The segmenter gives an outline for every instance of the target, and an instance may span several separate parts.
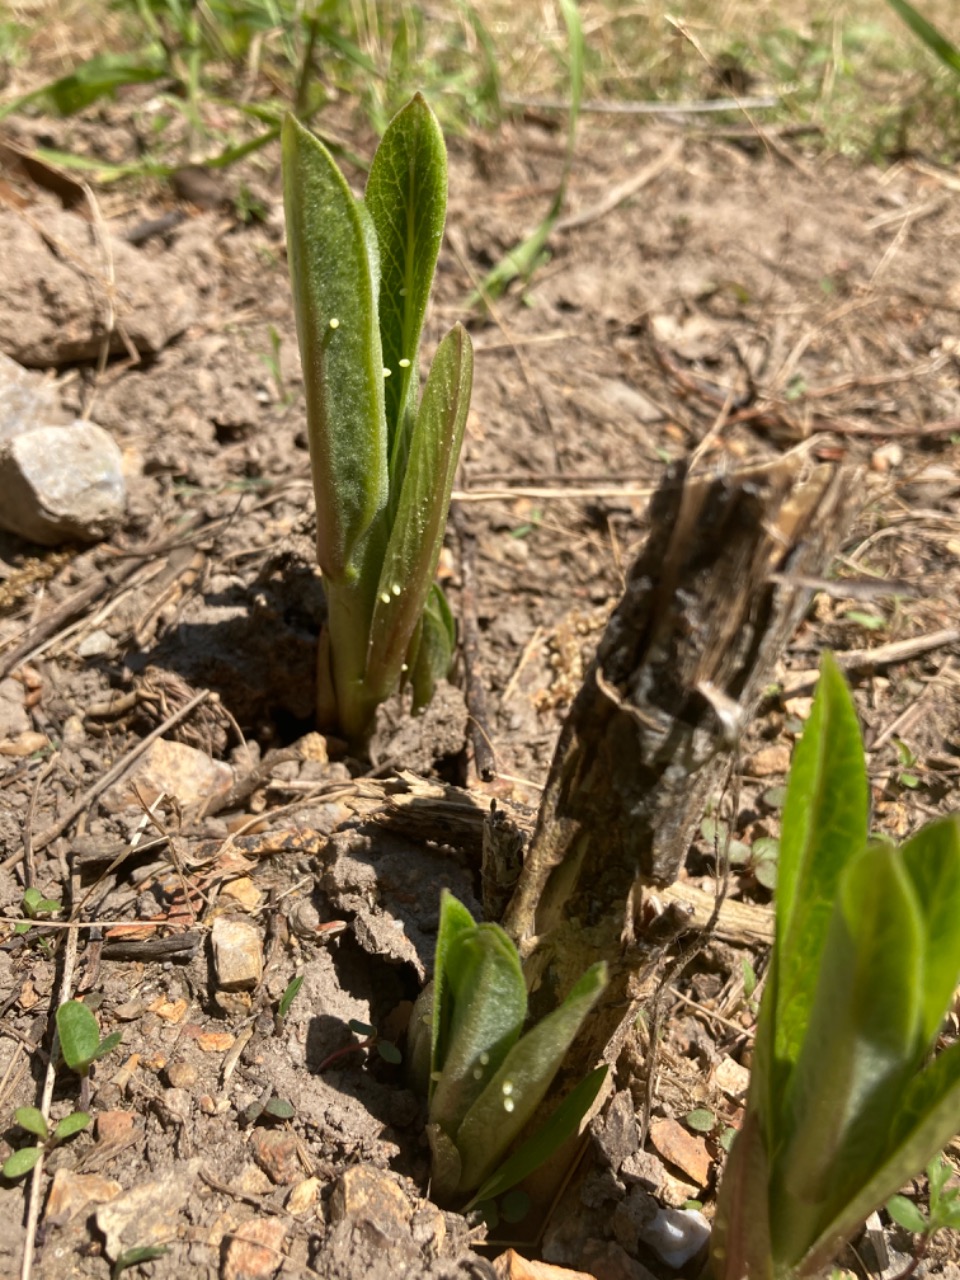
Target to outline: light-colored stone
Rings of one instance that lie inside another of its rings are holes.
[[[320,1185],[320,1179],[316,1177],[309,1177],[299,1182],[291,1189],[285,1206],[291,1214],[301,1214],[309,1212],[317,1203]]]
[[[228,991],[233,990],[251,989],[257,986],[262,976],[263,961],[260,931],[251,921],[220,916],[214,921],[211,936],[214,964],[218,986]]]
[[[91,1204],[103,1204],[112,1200],[124,1190],[120,1183],[97,1174],[79,1174],[64,1167],[55,1172],[44,1212],[44,1222],[48,1224],[57,1223],[62,1225],[74,1218]]]
[[[282,1247],[288,1224],[280,1217],[253,1219],[235,1230],[225,1253],[221,1274],[224,1280],[270,1280],[278,1271],[284,1260]]]
[[[161,1244],[176,1236],[180,1212],[192,1192],[202,1160],[196,1159],[175,1166],[160,1178],[141,1183],[99,1208],[96,1215],[97,1225],[104,1236],[106,1253],[115,1262],[121,1253],[135,1246]]]
[[[671,1119],[657,1119],[650,1124],[650,1138],[653,1145],[664,1160],[678,1168],[687,1175],[700,1187],[706,1186],[712,1162],[703,1137],[692,1134],[676,1121]]]
[[[742,1099],[746,1094],[751,1076],[749,1070],[728,1056],[724,1056],[714,1069],[713,1076],[713,1081],[727,1097],[737,1100]]]
[[[291,1185],[300,1178],[302,1170],[298,1157],[297,1139],[295,1134],[286,1130],[277,1130],[265,1128],[256,1128],[251,1138],[251,1149],[257,1163],[274,1183],[280,1185]]]
[[[743,771],[746,776],[758,778],[764,778],[784,775],[788,772],[790,763],[790,748],[784,744],[774,744],[759,749],[744,760]]]
[[[595,1280],[591,1273],[570,1270],[564,1267],[545,1262],[525,1258],[514,1250],[509,1249],[497,1257],[493,1262],[493,1268],[499,1280]]]
[[[640,1229],[640,1239],[668,1265],[676,1269],[681,1268],[704,1248],[710,1235],[710,1226],[699,1211],[667,1208],[660,1208],[655,1218]]]
[[[262,895],[260,891],[249,877],[241,877],[223,885],[220,896],[228,898],[243,910],[251,913],[256,910],[261,900]]]
[[[56,422],[61,415],[59,397],[53,383],[47,378],[33,371],[29,371],[5,354],[0,353],[0,440],[5,440],[29,430],[42,423]]]
[[[108,432],[94,423],[79,419],[67,426],[42,425],[0,443],[0,492],[4,493],[0,513],[0,524],[8,530],[36,543],[51,546],[70,540],[93,542],[105,537],[121,521],[127,501],[121,452]]]
[[[154,743],[140,760],[104,794],[103,802],[107,809],[114,811],[141,803],[133,786],[135,782],[149,804],[162,792],[172,796],[185,808],[227,791],[233,783],[233,772],[229,765],[213,759],[204,752],[183,743],[161,739]]]

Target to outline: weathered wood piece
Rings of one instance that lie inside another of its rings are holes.
[[[610,967],[610,984],[577,1047],[570,1074],[580,1074],[606,1055],[637,994],[637,981],[649,970],[654,939],[639,910],[644,886],[667,886],[675,880],[710,797],[721,788],[741,727],[750,717],[809,601],[810,589],[797,581],[824,574],[839,545],[850,514],[851,473],[810,462],[808,452],[794,451],[776,462],[725,475],[686,475],[682,465],[671,466],[651,504],[651,530],[561,733],[523,871],[502,923],[521,949],[535,1018],[555,1007],[590,964],[604,958]],[[654,927],[658,946],[684,922],[675,903]]]

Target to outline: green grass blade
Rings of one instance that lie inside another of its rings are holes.
[[[412,436],[409,463],[396,515],[384,556],[371,625],[366,674],[368,687],[374,697],[387,697],[397,686],[413,634],[422,615],[437,567],[469,405],[473,370],[472,346],[465,330],[458,324],[442,341],[434,358]]]
[[[558,1106],[540,1129],[513,1154],[482,1185],[465,1208],[465,1212],[478,1202],[497,1197],[517,1184],[549,1160],[558,1149],[578,1132],[583,1119],[594,1103],[610,1069],[604,1065],[598,1067],[576,1086]]]
[[[456,1134],[455,1141],[462,1160],[461,1191],[474,1191],[493,1172],[505,1152],[520,1133],[544,1097],[568,1049],[607,984],[606,964],[600,962],[590,968],[571,991],[560,1007],[544,1018],[516,1043],[466,1115]]]
[[[144,59],[143,54],[129,54],[105,53],[97,55],[81,64],[71,73],[0,107],[0,119],[35,101],[46,103],[60,116],[70,116],[106,96],[113,96],[119,88],[129,85],[154,82],[170,72],[161,59]]]
[[[941,1025],[953,993],[960,982],[960,818],[954,817],[928,824],[902,847],[900,853],[918,898],[925,925],[925,957],[922,987],[923,1013],[922,1040],[925,1046],[930,1043]]]
[[[905,0],[888,0],[889,4],[920,40],[947,66],[960,76],[960,51],[935,27]]]
[[[290,267],[306,393],[309,444],[317,511],[318,560],[326,577],[349,582],[357,572],[352,560],[358,545],[386,501],[388,483],[382,358],[377,317],[378,273],[374,232],[362,204],[354,198],[332,155],[309,131],[288,115],[282,130],[284,193]]]
[[[822,952],[841,873],[848,860],[861,852],[866,842],[869,794],[861,739],[855,708],[839,668],[829,654],[824,654],[813,710],[793,757],[783,815],[776,903],[776,930],[779,955],[775,1040],[775,1057],[781,1063],[796,1061],[814,997]]]
[[[377,233],[381,264],[379,311],[383,364],[390,372],[384,387],[390,465],[391,515],[395,511],[406,468],[406,457],[419,391],[418,356],[422,329],[444,228],[447,196],[446,150],[440,126],[425,100],[418,94],[391,121],[375,154],[364,197]]]

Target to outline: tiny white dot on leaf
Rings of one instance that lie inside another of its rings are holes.
[[[400,367],[405,369],[410,367],[411,363],[409,359],[405,358],[401,358],[398,363]]]
[[[339,326],[341,321],[337,318],[331,318],[329,322],[329,329],[336,330]]]

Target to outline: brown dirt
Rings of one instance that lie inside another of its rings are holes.
[[[348,826],[373,793],[337,745],[283,754],[311,728],[313,649],[323,598],[312,564],[310,486],[295,335],[285,267],[277,153],[268,152],[227,175],[227,196],[243,182],[266,206],[264,222],[241,225],[228,209],[182,205],[187,219],[167,235],[109,257],[103,242],[177,205],[169,189],[98,193],[104,231],[34,188],[27,208],[0,209],[5,243],[23,240],[17,284],[0,303],[0,350],[55,371],[63,405],[110,428],[125,451],[130,489],[129,519],[112,544],[53,556],[4,537],[0,663],[34,634],[0,691],[0,908],[17,914],[25,881],[19,854],[30,832],[29,876],[53,899],[89,891],[91,919],[184,920],[195,942],[176,958],[134,956],[83,932],[75,985],[123,1044],[95,1068],[92,1110],[129,1116],[59,1148],[47,1168],[114,1179],[128,1199],[141,1184],[171,1212],[159,1223],[138,1212],[45,1211],[34,1275],[103,1277],[118,1248],[161,1241],[170,1251],[149,1266],[152,1276],[246,1274],[230,1248],[252,1218],[285,1253],[284,1274],[484,1274],[460,1220],[430,1218],[419,1103],[394,1070],[365,1050],[325,1061],[352,1041],[350,1018],[391,1031],[429,968],[440,884],[475,903],[478,886],[470,841],[449,849]],[[535,806],[561,720],[644,527],[645,495],[669,459],[687,454],[714,428],[708,461],[723,468],[812,437],[821,456],[867,463],[863,514],[839,564],[840,575],[911,583],[901,594],[818,598],[787,656],[785,675],[815,668],[819,650],[874,647],[952,627],[960,613],[959,204],[953,177],[917,163],[882,171],[723,137],[589,123],[582,132],[569,210],[588,213],[616,184],[662,157],[662,172],[616,209],[552,236],[550,260],[489,319],[471,319],[478,371],[460,482],[462,512],[477,538],[477,612],[497,781],[478,783],[465,747],[462,697],[452,689],[432,719],[377,739],[375,764],[466,781],[486,807],[491,793]],[[960,683],[956,644],[857,677],[879,828],[898,836],[951,804],[960,767]],[[561,172],[562,138],[535,122],[504,126],[498,136],[451,140],[450,231],[442,256],[430,340],[457,317],[473,281],[540,215]],[[710,1106],[722,1126],[737,1117],[712,1068],[747,1051],[751,1014],[743,993],[743,948],[716,941],[700,957],[671,1013],[655,1115],[669,1118]],[[168,842],[105,869],[146,822],[137,794],[120,786],[47,839],[59,816],[167,717],[204,689],[218,694],[167,734],[247,773],[272,748],[281,752],[248,791],[211,818],[167,796],[155,814]],[[34,933],[0,947],[2,1126],[9,1141],[13,1108],[38,1102],[45,1026],[60,970]],[[746,740],[738,839],[776,833],[777,786],[807,705],[770,699]],[[265,979],[252,996],[215,992],[206,928],[216,914],[248,911],[267,938]],[[394,1170],[413,1210],[378,1244],[329,1193],[343,1171],[359,1164]],[[13,1274],[23,1241],[23,1189],[0,1186],[0,1273]],[[79,136],[99,154],[124,157],[121,107],[88,121]],[[144,359],[95,362],[110,325],[108,305]],[[294,1104],[293,1120],[273,1128],[244,1120],[245,1109],[272,1093]],[[587,1251],[599,1276],[624,1265],[613,1239],[595,1238]],[[97,574],[108,574],[96,596],[53,628],[41,628]],[[282,1028],[272,1012],[295,973],[305,982]],[[457,603],[460,548],[452,535],[441,569]],[[749,869],[734,877],[733,897],[770,901]],[[689,860],[690,883],[710,887],[706,840]],[[321,1198],[291,1213],[286,1197],[316,1176]],[[76,1102],[73,1083],[59,1079],[54,1115]],[[60,125],[19,122],[21,144]],[[623,1062],[622,1086],[643,1056],[636,1045]],[[270,370],[271,330],[279,336],[279,370]],[[929,1265],[947,1274],[957,1250]],[[710,1207],[713,1181],[695,1191]]]

